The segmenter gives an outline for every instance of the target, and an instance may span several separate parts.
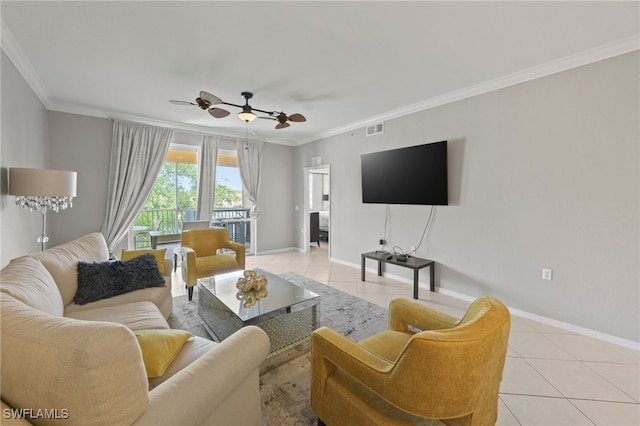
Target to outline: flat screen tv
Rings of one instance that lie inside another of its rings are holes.
[[[361,155],[362,191],[362,203],[400,204],[413,205],[448,205],[447,145],[447,141],[432,143]]]

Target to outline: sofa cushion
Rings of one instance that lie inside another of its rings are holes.
[[[152,390],[159,385],[170,378],[177,373],[211,350],[215,346],[219,343],[198,336],[194,336],[187,340],[177,355],[165,371],[163,375],[149,380],[149,390]]]
[[[63,312],[63,301],[57,286],[53,278],[40,261],[30,256],[25,256],[12,261],[4,268],[0,272],[0,291],[9,294],[20,301],[34,308],[55,316],[62,316]]]
[[[141,329],[168,329],[169,325],[156,305],[151,302],[144,301],[78,311],[66,314],[66,317],[80,320],[93,321],[102,321],[113,322],[121,324],[132,330]]]
[[[158,267],[155,257],[151,254],[144,254],[124,262],[120,261],[87,263],[82,261],[78,262],[77,272],[78,276],[78,288],[73,300],[75,304],[84,304],[149,287],[159,287],[165,285],[165,281]]]
[[[155,378],[163,375],[168,367],[172,362],[187,340],[194,336],[186,331],[171,329],[162,330],[154,329],[136,330],[134,332],[139,342],[148,378]]]
[[[107,247],[105,239],[101,233],[91,233],[75,240],[52,248],[40,253],[34,254],[43,264],[53,277],[62,297],[64,306],[72,303],[73,298],[77,291],[77,265],[78,261],[92,262],[101,262],[109,260],[109,251]]]
[[[63,421],[65,425],[84,425],[131,424],[145,411],[148,404],[148,381],[139,346],[133,332],[119,324],[81,321],[53,316],[32,308],[4,293],[0,293],[1,336],[0,361],[1,374],[1,399],[14,408],[27,408],[68,409],[69,417]]]
[[[161,273],[164,275],[165,273],[165,257],[166,249],[145,249],[131,250],[123,249],[121,255],[121,260],[126,261],[145,254],[152,254],[156,260]]]
[[[164,287],[155,287],[139,290],[90,303],[84,305],[80,305],[73,303],[64,307],[64,316],[70,316],[71,313],[87,310],[92,310],[98,308],[112,306],[118,306],[130,303],[147,301],[151,302],[159,308],[163,314],[164,318],[168,318],[172,309],[172,304],[171,290],[168,286]]]

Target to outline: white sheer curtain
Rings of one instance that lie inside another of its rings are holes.
[[[157,177],[163,165],[173,134],[174,130],[114,119],[106,215],[102,230],[110,252],[112,252],[125,235],[144,205],[155,183]]]
[[[238,140],[236,142],[237,156],[240,170],[240,174],[243,185],[252,204],[251,212],[251,216],[257,220],[259,217],[258,198],[260,186],[261,167],[263,147],[263,142],[244,141]]]
[[[218,146],[218,141],[217,137],[206,135],[201,135],[201,151],[198,160],[199,175],[197,207],[197,220],[211,220],[214,207],[215,191],[215,179],[217,158]]]

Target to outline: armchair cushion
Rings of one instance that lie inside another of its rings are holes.
[[[224,254],[218,254],[220,255],[201,257],[197,257],[195,261],[196,269],[198,272],[198,276],[209,276],[221,273],[234,271],[240,269],[235,257]]]

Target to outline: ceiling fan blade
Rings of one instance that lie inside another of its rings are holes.
[[[283,129],[291,126],[290,125],[289,123],[281,123],[277,125],[276,124],[275,129]]]
[[[223,118],[229,115],[231,113],[228,111],[223,109],[217,108],[210,108],[208,111],[210,115],[214,117],[215,118]]]
[[[214,105],[216,104],[220,104],[224,103],[220,98],[205,91],[200,91],[200,97]]]
[[[195,103],[188,101],[173,100],[169,100],[170,103],[177,105],[192,105],[197,106]]]
[[[288,115],[288,120],[294,122],[305,122],[306,120],[306,119],[302,114],[296,113],[289,116]]]

